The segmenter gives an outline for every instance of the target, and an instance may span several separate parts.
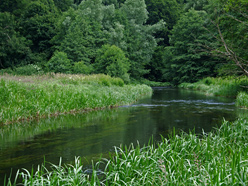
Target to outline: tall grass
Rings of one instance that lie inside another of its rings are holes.
[[[62,166],[61,163],[57,166],[52,164],[52,171],[43,166],[36,171],[33,170],[30,172],[24,169],[20,174],[23,180],[24,185],[112,185],[168,185],[248,185],[248,149],[247,145],[248,137],[248,123],[246,119],[240,119],[232,123],[224,121],[221,127],[213,132],[207,134],[203,132],[202,136],[198,136],[193,133],[177,135],[174,133],[167,139],[162,137],[162,142],[155,145],[151,143],[147,146],[141,147],[132,145],[129,147],[115,147],[115,151],[114,155],[110,155],[110,159],[103,159],[95,164],[90,175],[84,169],[79,157],[75,159],[75,164]],[[105,165],[103,169],[99,170],[101,162]]]
[[[237,97],[236,100],[236,106],[247,108],[248,108],[248,94],[245,92],[240,92]]]
[[[190,83],[183,83],[178,87],[191,89],[195,90],[199,90],[205,92],[206,94],[218,96],[223,96],[236,97],[239,92],[242,91],[246,91],[248,84],[248,78],[246,77],[239,77],[239,78],[230,76],[232,77],[220,78],[214,78],[208,77],[198,82],[192,84]]]
[[[53,75],[37,76],[1,76],[0,85],[0,101],[1,105],[0,110],[0,124],[5,124],[18,121],[50,116],[53,115],[57,115],[62,113],[75,112],[86,110],[99,109],[103,108],[129,104],[135,101],[145,95],[152,95],[152,89],[145,85],[124,85],[124,81],[119,78],[114,78],[104,75],[97,75],[85,76],[75,75],[51,74]]]

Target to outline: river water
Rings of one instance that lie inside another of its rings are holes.
[[[221,125],[223,119],[233,121],[246,112],[246,111],[235,107],[234,98],[228,98],[207,96],[201,93],[187,90],[167,88],[154,88],[154,95],[150,98],[145,98],[129,106],[124,106],[117,108],[78,114],[74,115],[66,115],[53,118],[44,119],[27,123],[16,124],[0,127],[0,184],[2,186],[4,175],[9,176],[11,169],[14,175],[18,169],[25,168],[29,170],[33,167],[35,168],[45,160],[54,164],[58,164],[61,156],[64,164],[74,161],[75,156],[79,156],[84,157],[84,162],[86,167],[90,164],[92,160],[96,160],[101,156],[108,157],[109,152],[113,151],[115,146],[134,144],[147,144],[151,136],[156,141],[161,140],[161,135],[166,137],[172,130],[174,126],[177,131],[183,131],[187,132],[194,129],[196,133],[208,132]]]

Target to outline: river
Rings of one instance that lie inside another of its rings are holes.
[[[201,93],[187,90],[167,88],[154,88],[154,95],[150,98],[145,98],[131,105],[112,109],[108,109],[73,115],[67,115],[44,119],[36,121],[10,125],[0,127],[0,186],[3,181],[4,175],[9,176],[11,169],[14,175],[18,169],[25,168],[29,170],[33,167],[36,168],[38,164],[42,164],[45,160],[57,165],[61,156],[64,164],[74,161],[75,156],[79,156],[84,157],[84,163],[86,167],[90,164],[92,160],[97,160],[100,156],[107,157],[109,152],[113,151],[113,146],[128,145],[131,143],[147,144],[152,136],[155,142],[161,140],[161,135],[166,137],[172,130],[174,126],[177,131],[183,131],[187,132],[194,129],[196,133],[209,132],[215,127],[219,127],[224,119],[233,121],[246,111],[235,107],[234,98],[228,98],[208,96]]]

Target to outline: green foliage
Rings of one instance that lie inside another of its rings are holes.
[[[73,4],[74,3],[73,0],[53,0],[56,7],[58,7],[59,10],[64,11],[68,10]]]
[[[206,13],[203,11],[196,11],[191,8],[188,12],[181,16],[179,20],[172,30],[171,42],[170,43],[174,46],[170,48],[170,50],[172,56],[165,58],[167,65],[169,69],[166,69],[167,73],[167,77],[172,78],[166,81],[172,81],[173,84],[179,84],[183,82],[194,82],[206,76],[212,75],[215,70],[216,63],[214,63],[215,59],[205,50],[204,46],[212,41],[204,27],[204,18],[206,17]],[[171,61],[167,61],[167,59],[172,59]]]
[[[130,65],[129,61],[125,56],[124,52],[121,49],[114,45],[110,46],[111,45],[103,45],[101,49],[99,51],[98,57],[97,57],[94,65],[97,73],[104,73],[109,75],[113,77],[119,77],[123,79],[125,81],[129,81],[128,75],[127,73],[129,70]]]
[[[0,124],[5,124],[25,120],[55,115],[62,113],[84,111],[129,104],[135,101],[145,95],[151,95],[152,89],[145,85],[124,85],[123,79],[117,78],[111,78],[110,76],[102,75],[93,75],[89,76],[77,75],[73,75],[55,74],[54,77],[48,75],[36,76],[12,76],[6,75],[1,77],[0,84],[0,101],[1,105],[0,110]]]
[[[236,99],[236,106],[246,108],[248,108],[248,95],[247,91],[245,92],[239,92]]]
[[[166,24],[163,29],[155,34],[155,37],[157,38],[161,38],[164,39],[159,42],[159,44],[163,46],[168,46],[169,44],[169,31],[172,30],[173,27],[176,23],[179,18],[181,12],[181,8],[179,3],[175,0],[159,0],[161,1],[153,0],[145,0],[147,7],[147,9],[149,13],[149,17],[147,21],[147,24],[155,24],[160,21],[163,20],[164,20]]]
[[[54,56],[48,61],[47,66],[50,72],[61,73],[69,73],[69,72],[71,68],[71,63],[69,59],[68,58],[66,53],[57,51],[58,52],[55,52]]]
[[[93,73],[93,67],[91,65],[87,65],[83,62],[82,61],[74,63],[72,72],[76,74],[91,74],[92,71]]]
[[[44,73],[41,68],[38,65],[30,64],[25,66],[19,67],[14,69],[13,73],[17,75],[35,75],[42,74]]]
[[[237,0],[238,1],[229,0],[225,1],[221,0],[211,0],[205,8],[208,14],[211,19],[209,22],[208,29],[211,34],[215,36],[215,41],[211,43],[210,47],[210,51],[215,55],[222,57],[226,62],[224,70],[233,74],[244,74],[248,75],[247,70],[247,63],[248,57],[247,52],[248,44],[247,40],[248,36],[247,32],[248,24],[247,26],[248,17],[246,12],[248,6],[247,1]]]
[[[186,2],[184,8],[186,11],[187,11],[192,8],[196,10],[203,10],[206,5],[208,5],[209,1],[207,0],[186,0]]]
[[[40,1],[33,1],[30,3],[28,5],[23,11],[20,21],[20,32],[24,37],[32,42],[31,49],[33,53],[44,53],[45,55],[44,61],[45,60],[46,60],[52,55],[52,51],[50,41],[55,34],[54,26],[58,15],[58,13],[57,9],[54,4],[53,0],[44,0]]]
[[[32,183],[39,185],[44,182],[56,185],[72,184],[87,185],[180,185],[248,185],[247,177],[248,173],[247,166],[248,150],[245,143],[248,139],[248,132],[247,128],[248,124],[246,119],[239,119],[232,123],[224,120],[220,128],[208,133],[203,132],[201,136],[194,134],[194,132],[175,134],[175,130],[168,138],[161,137],[161,142],[154,145],[152,141],[146,146],[142,147],[138,144],[134,148],[134,144],[114,148],[114,153],[110,155],[109,159],[103,159],[93,164],[91,177],[87,175],[81,162],[80,157],[75,158],[75,164],[62,166],[61,160],[59,165],[51,165],[52,171],[44,165],[39,166],[37,171],[33,170],[30,172],[25,169],[20,172],[24,185],[29,185]],[[106,166],[100,171],[98,171],[102,165]]]
[[[29,55],[30,51],[29,46],[28,48],[29,42],[17,32],[15,30],[17,26],[18,26],[14,16],[7,12],[2,13],[1,11],[0,13],[0,69],[9,67],[13,68],[17,65],[21,64],[26,63],[26,62],[25,58]]]
[[[198,82],[192,84],[190,83],[183,83],[178,86],[182,88],[187,88],[195,90],[199,90],[204,92],[209,95],[221,96],[236,97],[240,91],[246,91],[246,87],[248,86],[248,79],[245,77],[239,77],[228,76],[230,77],[222,78],[210,78],[212,77],[205,78],[201,80]]]

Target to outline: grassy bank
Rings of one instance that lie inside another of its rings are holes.
[[[31,171],[23,170],[20,174],[23,180],[23,185],[138,185],[230,185],[248,185],[248,149],[247,145],[248,137],[248,123],[246,119],[240,119],[232,123],[224,121],[222,126],[214,132],[208,134],[204,133],[200,137],[193,134],[172,135],[167,139],[162,138],[162,142],[156,146],[151,143],[148,147],[139,147],[134,148],[132,144],[129,148],[115,148],[115,154],[111,156],[108,160],[102,160],[97,163],[94,168],[90,177],[84,169],[79,157],[75,159],[75,164],[71,165],[51,165],[52,170],[47,170],[48,165],[38,167],[37,171]],[[102,162],[106,167],[100,171],[99,166]]]
[[[204,92],[209,95],[220,96],[235,97],[237,96],[239,92],[246,91],[248,87],[248,78],[246,77],[242,77],[236,78],[238,77],[217,78],[208,77],[198,82],[194,83],[184,83],[178,86],[181,88],[185,88],[195,90],[199,90]]]
[[[18,121],[27,120],[61,114],[62,113],[72,113],[103,108],[129,104],[135,101],[145,95],[152,95],[152,89],[145,85],[124,85],[124,81],[119,78],[114,78],[104,75],[95,75],[87,76],[79,75],[49,74],[51,75],[33,76],[18,76],[4,75],[0,76],[0,101],[1,105],[0,112],[0,124],[6,124]]]
[[[231,97],[235,97],[236,99],[236,105],[240,107],[248,108],[248,92],[247,94],[248,88],[248,78],[246,77],[238,77],[240,78],[235,77],[219,78],[213,78],[209,77],[197,82],[192,84],[190,83],[184,83],[179,86],[180,88],[184,88],[189,89],[202,91],[209,95],[220,96]]]
[[[202,133],[202,135],[197,135],[192,132],[188,134],[184,133],[178,135],[174,133],[168,138],[162,138],[162,142],[158,144],[151,143],[147,146],[143,147],[131,145],[130,147],[115,147],[115,153],[110,155],[109,159],[102,159],[94,165],[89,176],[89,170],[85,170],[80,158],[76,158],[72,165],[63,165],[60,161],[59,165],[52,165],[48,164],[39,166],[38,169],[34,169],[30,171],[24,169],[17,173],[23,181],[23,185],[133,185],[131,186],[140,185],[248,185],[248,122],[245,116],[234,122],[223,121],[222,126],[209,133]],[[184,84],[181,87],[205,91],[204,93],[221,96],[237,96],[237,100],[242,93],[244,102],[248,103],[245,91],[246,82],[246,78],[238,80],[230,79],[230,85],[228,85],[228,79],[216,79],[208,78],[200,82],[193,84]],[[7,179],[5,185],[16,185],[16,183],[10,183]],[[226,87],[221,87],[221,84]]]

